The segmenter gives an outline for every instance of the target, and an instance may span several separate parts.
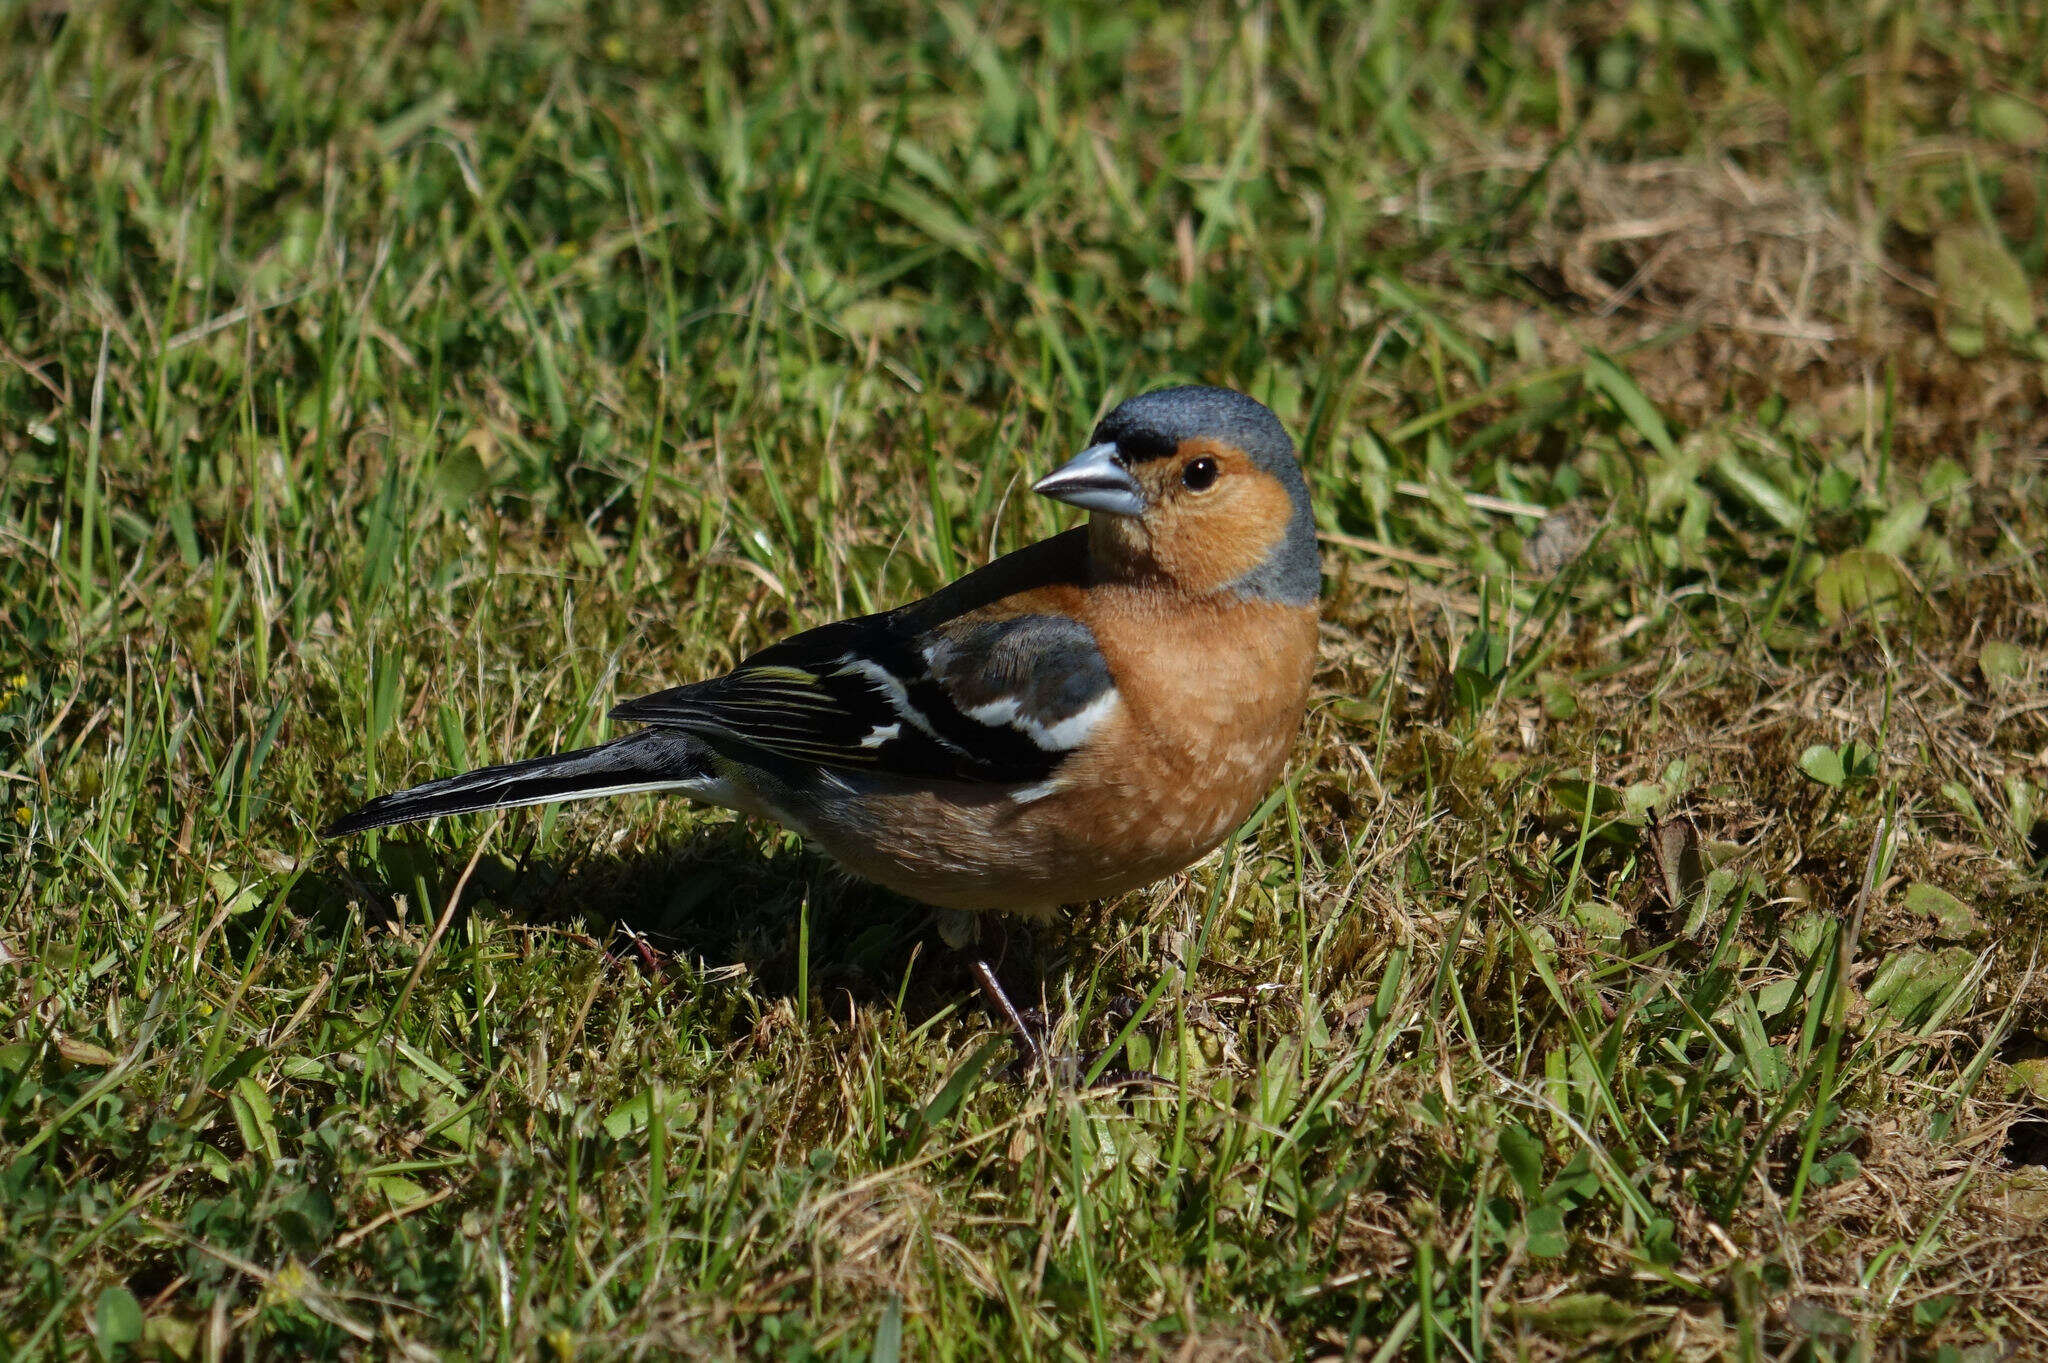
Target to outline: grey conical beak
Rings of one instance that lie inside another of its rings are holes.
[[[1140,517],[1147,508],[1143,488],[1124,465],[1114,444],[1106,443],[1089,447],[1059,469],[1037,482],[1033,487],[1033,492],[1088,510],[1129,517]]]

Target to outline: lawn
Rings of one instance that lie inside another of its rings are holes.
[[[24,1358],[1525,1359],[1983,1359],[2048,1355],[2048,750],[2048,8],[2015,0],[1688,0],[1645,4],[1016,6],[452,0],[423,6],[25,0],[0,10],[0,1355]],[[1326,543],[1321,664],[1287,780],[1218,854],[1149,890],[1008,933],[1002,973],[1079,1053],[1119,1038],[1156,1084],[1098,1089],[1025,1072],[925,911],[842,875],[779,828],[643,796],[319,842],[313,830],[368,795],[420,778],[604,737],[612,701],[704,675],[793,630],[905,600],[1076,518],[1028,492],[1119,398],[1173,381],[1223,382],[1266,400],[1301,442]]]

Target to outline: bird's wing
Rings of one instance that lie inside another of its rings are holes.
[[[1089,626],[1064,615],[966,616],[924,630],[893,612],[825,626],[761,651],[724,676],[625,702],[611,712],[614,718],[685,730],[742,761],[768,756],[799,765],[923,778],[1005,783],[1043,782],[1119,702],[1113,679]]]

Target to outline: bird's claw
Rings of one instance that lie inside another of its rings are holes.
[[[1057,1087],[1071,1091],[1127,1088],[1162,1085],[1168,1081],[1151,1071],[1132,1068],[1123,1062],[1123,1048],[1120,1044],[1091,1051],[1065,1051],[1054,1053],[1049,1046],[1051,1026],[1042,1009],[1031,1008],[1018,1011],[1013,1020],[1013,1030],[1020,1051],[1010,1070],[1019,1079],[1039,1071],[1049,1075]],[[1106,1013],[1125,1022],[1135,1015],[1140,1002],[1121,995],[1107,1004]]]

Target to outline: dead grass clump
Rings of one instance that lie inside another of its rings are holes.
[[[1895,387],[1894,425],[1902,457],[1945,455],[1963,460],[1981,485],[2000,482],[2000,470],[2036,457],[2048,443],[2038,415],[2043,381],[2039,364],[2019,349],[1999,347],[1965,358],[1945,343],[1938,317],[1943,307],[1925,237],[1843,211],[1811,179],[1751,172],[1724,156],[1618,164],[1580,158],[1561,160],[1552,170],[1552,195],[1510,254],[1511,263],[1573,310],[1540,328],[1547,350],[1568,359],[1590,344],[1613,351],[1661,337],[1630,369],[1655,400],[1687,421],[1779,396],[1852,428],[1865,423],[1888,382]]]
[[[1289,1356],[1285,1341],[1278,1330],[1267,1320],[1247,1318],[1236,1321],[1208,1321],[1183,1333],[1170,1334],[1148,1350],[1122,1355],[1133,1360],[1156,1360],[1160,1363],[1267,1363]]]
[[[1681,321],[1737,335],[1774,350],[1778,366],[1793,367],[1865,326],[1882,324],[1883,295],[1876,285],[1885,268],[1869,256],[1854,227],[1829,206],[1818,188],[1797,180],[1764,181],[1723,160],[1663,160],[1624,165],[1578,160],[1557,167],[1562,190],[1555,214],[1537,227],[1534,255],[1599,318],[1629,317],[1660,327]]]
[[[1983,1323],[1951,1307],[1966,1299],[1986,1314],[2035,1323],[2048,1319],[2048,1230],[2029,1208],[2026,1180],[2015,1181],[1999,1153],[2016,1113],[2000,1104],[1969,1103],[1958,1124],[1959,1136],[1935,1144],[1912,1118],[1883,1119],[1865,1130],[1858,1175],[1815,1195],[1808,1204],[1812,1219],[1796,1253],[1786,1256],[1792,1280],[1772,1310],[1788,1326],[1814,1333],[1815,1316],[1823,1312],[1850,1330],[1865,1328],[1883,1318],[1911,1315],[1936,1328],[1924,1347],[1945,1339],[1965,1343]],[[1914,1246],[1890,1271],[1871,1272],[1886,1248]],[[1938,1240],[1924,1234],[1934,1224],[1944,1229]]]

